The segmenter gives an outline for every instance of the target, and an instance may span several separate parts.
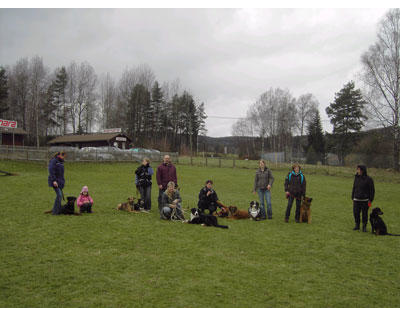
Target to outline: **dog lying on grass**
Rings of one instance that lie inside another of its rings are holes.
[[[223,204],[221,203],[223,202],[217,201],[217,203],[220,208],[220,210],[215,212],[213,215],[215,216],[222,217],[228,217],[229,215],[229,211],[228,207]]]
[[[249,214],[248,211],[244,210],[240,210],[235,206],[230,206],[228,207],[230,214],[229,219],[247,219],[249,218]]]
[[[400,236],[400,235],[396,234],[392,234],[387,232],[387,228],[386,225],[383,220],[379,215],[383,215],[383,213],[380,208],[374,208],[371,213],[369,218],[371,223],[372,233],[378,235],[383,235]]]
[[[299,221],[300,223],[305,222],[306,222],[309,224],[311,224],[311,210],[310,205],[311,207],[312,198],[306,197],[304,197],[300,209],[300,216]]]
[[[135,206],[134,202],[135,198],[133,197],[129,197],[127,200],[128,202],[118,204],[117,206],[117,210],[125,211],[130,212],[137,212],[139,211],[135,210]]]
[[[70,196],[68,196],[67,199],[67,203],[61,206],[60,214],[65,215],[74,215],[78,216],[82,214],[80,213],[75,213],[75,205],[76,197]],[[45,213],[52,213],[51,209],[50,211],[46,211]]]
[[[187,222],[190,224],[200,224],[204,226],[212,226],[220,228],[224,228],[226,229],[230,227],[223,225],[219,225],[218,222],[217,218],[213,215],[209,215],[203,214],[200,210],[196,208],[192,208],[191,211],[191,219]]]

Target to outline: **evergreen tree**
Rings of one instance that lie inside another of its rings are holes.
[[[53,99],[54,104],[57,108],[57,116],[56,118],[58,126],[61,126],[61,135],[65,135],[67,131],[68,117],[68,109],[66,103],[66,90],[68,79],[66,70],[64,66],[56,72],[56,78],[52,85]]]
[[[343,165],[345,156],[351,151],[351,147],[354,143],[355,140],[351,132],[359,132],[364,125],[363,121],[367,119],[363,112],[365,102],[362,97],[361,91],[359,89],[355,90],[355,86],[353,81],[349,81],[337,94],[336,92],[334,102],[329,105],[326,109],[328,116],[333,127],[333,132],[336,148],[339,158],[340,163]]]
[[[149,106],[150,102],[150,93],[143,84],[137,84],[133,89],[130,96],[128,103],[127,123],[128,133],[133,139],[135,144],[143,145],[144,141],[143,137],[145,125],[144,112]]]
[[[307,130],[308,130],[307,141],[308,139],[307,151],[308,155],[307,156],[307,163],[315,163],[321,161],[324,165],[326,159],[325,140],[322,127],[320,115],[318,110],[317,110],[312,120],[309,124]],[[309,160],[314,160],[314,156],[316,159],[316,161],[309,161]]]
[[[8,98],[8,80],[5,69],[4,68],[0,66],[0,118],[2,118],[3,114],[8,111],[8,104],[7,106]]]

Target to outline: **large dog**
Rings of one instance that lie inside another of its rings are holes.
[[[70,196],[68,196],[67,199],[67,203],[61,206],[60,214],[65,215],[74,215],[78,216],[82,214],[80,213],[75,213],[75,205],[76,197]],[[46,211],[45,213],[52,213],[51,209],[50,211]]]
[[[383,213],[379,207],[373,209],[370,215],[370,221],[373,235],[374,234],[379,235],[383,235],[400,236],[400,235],[396,234],[392,234],[387,232],[387,228],[386,225],[383,220],[379,215],[383,215]]]
[[[200,224],[204,226],[212,226],[220,228],[224,228],[226,229],[230,227],[223,225],[219,225],[217,219],[214,215],[207,215],[202,213],[199,209],[193,208],[191,210],[191,219],[187,222],[190,224]]]
[[[261,220],[261,211],[259,206],[259,202],[255,201],[251,201],[250,204],[250,206],[248,210],[248,214],[249,214],[251,219],[257,221]]]
[[[300,223],[305,222],[306,222],[309,224],[311,224],[311,210],[310,205],[311,207],[312,198],[306,197],[304,197],[300,209],[300,216],[299,221]]]
[[[249,214],[248,211],[244,210],[240,210],[235,206],[230,206],[228,207],[230,214],[229,219],[247,219],[249,218]]]

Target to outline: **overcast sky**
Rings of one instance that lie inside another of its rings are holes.
[[[172,81],[179,78],[183,88],[191,92],[198,102],[204,102],[206,107],[208,136],[231,136],[231,126],[235,120],[212,117],[244,117],[249,106],[264,92],[271,87],[289,88],[295,98],[304,93],[313,93],[319,101],[325,130],[332,130],[324,110],[348,80],[354,80],[358,83],[356,75],[360,67],[360,57],[376,39],[377,24],[388,9],[370,9],[0,9],[0,65],[13,65],[20,57],[42,56],[45,64],[51,68],[69,64],[73,60],[77,62],[88,61],[95,69],[98,75],[108,72],[117,80],[125,68],[145,63],[152,68],[159,82]]]

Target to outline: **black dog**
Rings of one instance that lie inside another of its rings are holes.
[[[198,209],[192,207],[191,212],[191,220],[187,223],[192,224],[199,224],[207,226],[211,226],[228,229],[230,227],[223,225],[219,225],[216,217],[212,215],[207,215],[203,213]]]
[[[143,200],[139,198],[137,202],[137,203],[134,204],[134,210],[137,211],[142,210],[144,207],[144,202]]]
[[[60,214],[69,215],[80,215],[80,213],[75,213],[75,205],[76,197],[70,196],[68,196],[67,199],[67,203],[62,206],[60,212]]]
[[[379,215],[383,215],[383,213],[380,208],[374,208],[371,213],[370,216],[370,220],[372,231],[372,233],[374,233],[377,235],[385,235],[400,236],[400,235],[395,234],[391,234],[387,232],[387,228],[386,225],[383,220]]]
[[[255,201],[251,201],[250,204],[250,208],[249,206],[248,212],[250,216],[250,218],[256,221],[261,220],[261,211],[259,206],[259,202]]]

